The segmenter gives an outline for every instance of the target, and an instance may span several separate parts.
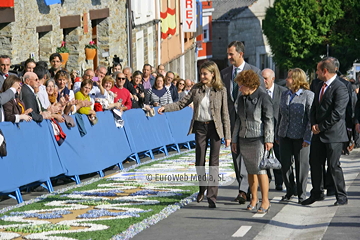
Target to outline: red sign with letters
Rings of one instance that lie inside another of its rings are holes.
[[[196,32],[196,0],[182,0],[182,10],[181,8],[182,14],[182,23],[183,31],[186,32]]]

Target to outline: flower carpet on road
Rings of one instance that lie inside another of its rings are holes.
[[[145,163],[137,165],[101,179],[97,178],[78,185],[69,187],[8,208],[0,209],[0,239],[129,239],[141,231],[165,218],[173,212],[195,200],[198,189],[197,181],[192,180],[186,176],[195,173],[195,158],[194,149],[187,152],[149,161]],[[220,155],[220,172],[223,179],[219,184],[224,184],[233,181],[233,175],[231,154],[229,149],[222,148]]]

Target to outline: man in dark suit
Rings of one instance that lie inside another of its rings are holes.
[[[41,108],[42,108],[40,102],[37,98],[35,94],[34,89],[38,88],[40,84],[39,80],[36,74],[32,72],[28,72],[23,75],[24,80],[24,84],[21,89],[20,98],[24,103],[26,108],[27,109],[31,108],[33,111],[29,114],[35,122],[42,122],[44,118],[48,120],[51,116],[50,112],[45,111],[43,112]]]
[[[0,89],[1,89],[5,79],[10,75],[17,75],[14,73],[9,72],[11,64],[11,60],[9,56],[7,55],[0,55]]]
[[[224,83],[227,90],[228,102],[228,109],[230,117],[231,131],[233,133],[236,117],[237,103],[237,99],[239,95],[238,86],[236,82],[234,82],[235,76],[243,70],[247,70],[252,69],[259,75],[261,86],[264,87],[264,81],[261,75],[261,71],[256,67],[245,62],[244,59],[244,44],[239,41],[233,41],[228,45],[227,49],[227,53],[228,59],[231,65],[221,71],[221,78]],[[238,154],[232,153],[236,178],[239,184],[239,195],[233,200],[238,202],[244,204],[247,199],[245,191],[247,191],[247,186],[241,186],[241,182],[244,177],[242,173],[246,174],[246,169],[241,168],[241,156]],[[240,153],[240,150],[238,149],[237,153]]]
[[[349,96],[349,100],[346,106],[345,122],[346,122],[347,133],[349,137],[349,140],[343,143],[343,146],[342,153],[346,154],[350,153],[348,149],[350,142],[352,133],[353,123],[353,102],[352,100],[354,91],[351,83],[343,78],[339,77],[339,79],[346,87],[348,91]],[[335,187],[331,177],[330,171],[325,169],[325,165],[324,168],[324,186],[327,190],[327,196],[331,196],[335,195]],[[322,81],[317,78],[312,81],[312,82],[309,89],[315,93],[317,85],[322,84]],[[334,60],[337,75],[339,76],[342,74],[339,72],[340,64],[338,60],[338,59],[332,57],[328,57]]]
[[[261,74],[264,79],[265,87],[267,92],[271,98],[273,102],[274,124],[275,133],[277,132],[276,125],[278,120],[279,110],[279,106],[281,98],[282,93],[288,89],[274,83],[275,79],[275,74],[273,70],[268,68],[267,68],[263,70],[262,70]],[[283,186],[283,181],[281,169],[273,169],[274,176],[275,180],[275,189],[279,191],[283,190],[282,184]],[[273,147],[276,158],[280,160],[280,154],[279,145],[275,142],[274,141]],[[269,168],[267,171],[268,173],[269,178],[271,181],[271,174]]]
[[[320,200],[324,200],[324,192],[323,169],[326,159],[328,162],[328,167],[335,185],[335,195],[337,200],[333,205],[344,205],[348,203],[347,194],[345,188],[345,183],[343,174],[339,160],[341,155],[343,143],[349,141],[346,130],[345,115],[346,107],[349,100],[349,96],[347,88],[339,79],[336,73],[336,67],[334,58],[326,58],[317,63],[317,72],[318,78],[324,82],[315,88],[315,96],[310,114],[310,118],[313,135],[311,143],[310,156],[310,160],[312,188],[310,197],[301,203],[303,205],[308,205]]]

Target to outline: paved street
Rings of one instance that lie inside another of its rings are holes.
[[[278,203],[284,193],[273,190],[274,186],[272,181],[270,194],[271,202],[271,209],[269,213],[265,214],[259,214],[245,210],[246,205],[241,205],[231,201],[236,195],[236,185],[221,187],[219,191],[219,195],[216,209],[208,209],[206,200],[201,203],[193,202],[182,209],[174,213],[164,220],[135,236],[133,239],[161,240],[170,239],[212,239],[216,240],[221,239],[233,239],[237,238],[246,239],[347,239],[359,239],[360,230],[360,150],[355,150],[348,156],[343,156],[341,161],[346,181],[349,198],[349,205],[338,207],[333,206],[336,197],[327,197],[325,201],[317,202],[309,206],[302,206],[297,203],[297,198],[293,198],[288,204]],[[311,182],[309,177],[308,192],[311,188]]]
[[[269,214],[259,214],[245,210],[246,205],[241,205],[231,201],[237,193],[235,184],[220,187],[218,200],[216,209],[208,209],[206,200],[200,203],[193,202],[172,214],[166,219],[138,234],[133,239],[161,240],[176,239],[234,239],[238,238],[245,239],[348,239],[359,239],[360,215],[360,150],[356,149],[348,156],[343,156],[341,161],[346,181],[349,198],[349,205],[338,207],[333,206],[336,197],[327,197],[325,201],[317,202],[309,206],[302,206],[297,203],[297,199],[293,198],[290,203],[278,203],[284,192],[275,191],[272,181],[270,195],[272,205]],[[23,194],[24,200],[29,200],[46,192],[33,192]],[[9,199],[0,202],[0,208],[16,204],[16,200]],[[73,183],[56,186],[55,189],[74,184]],[[98,176],[94,175],[87,175],[83,180]],[[111,174],[115,170],[108,170],[105,175]],[[311,188],[311,182],[309,177],[308,192]]]

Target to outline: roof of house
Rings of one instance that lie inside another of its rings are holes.
[[[212,0],[213,4],[214,11],[212,15],[213,20],[229,20],[243,11],[249,6],[253,4],[257,0]]]

